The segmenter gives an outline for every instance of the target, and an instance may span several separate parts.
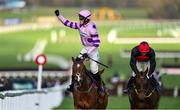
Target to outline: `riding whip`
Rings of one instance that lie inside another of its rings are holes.
[[[88,56],[88,58],[97,63],[107,68],[110,68],[108,66],[104,64],[93,59]],[[84,55],[82,53],[79,54]]]

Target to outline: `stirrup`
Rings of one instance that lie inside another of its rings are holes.
[[[123,93],[128,94],[131,88],[132,87],[128,87],[124,89],[123,88]]]
[[[100,86],[102,87],[98,87],[98,92],[100,92],[100,93],[105,91],[104,87]]]
[[[72,92],[72,89],[71,88],[67,88],[68,93],[69,92]]]
[[[70,92],[74,91],[73,90],[73,86],[71,84],[66,90]]]
[[[98,87],[97,92],[100,97],[103,97],[106,93],[105,89],[103,88],[105,87]]]
[[[125,89],[124,88],[123,93],[127,94],[129,90],[130,89]]]
[[[160,86],[156,86],[155,89],[158,93],[159,92],[161,91],[161,87]]]

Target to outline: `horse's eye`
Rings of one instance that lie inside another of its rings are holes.
[[[76,76],[80,76],[79,72],[78,74],[77,72]]]

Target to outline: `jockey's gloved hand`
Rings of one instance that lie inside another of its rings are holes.
[[[83,59],[84,58],[88,58],[88,54],[87,53],[83,53],[85,54],[82,54]]]
[[[76,57],[76,61],[81,61],[82,59],[78,57]]]
[[[146,75],[147,79],[149,79],[151,77],[148,75]]]
[[[59,16],[60,15],[59,10],[55,10],[56,17],[57,16]]]

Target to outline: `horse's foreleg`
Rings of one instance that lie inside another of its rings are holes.
[[[75,110],[81,110],[81,109],[74,101],[74,106]]]
[[[131,110],[137,110],[139,108],[138,105],[132,102],[130,102],[131,106]]]
[[[137,108],[133,105],[131,105],[131,110],[133,110]]]
[[[75,106],[75,110],[81,110],[81,108],[77,106]]]

